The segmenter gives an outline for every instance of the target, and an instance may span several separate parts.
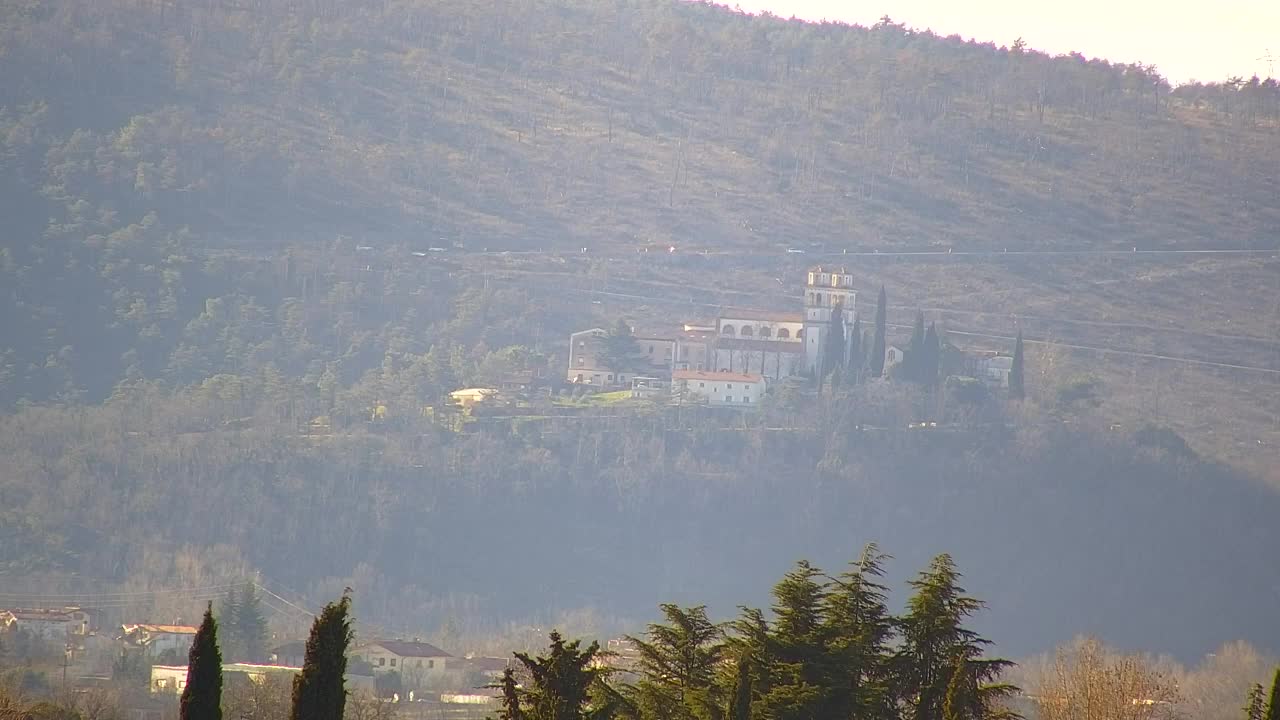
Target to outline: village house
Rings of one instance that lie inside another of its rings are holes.
[[[0,611],[0,627],[8,631],[21,631],[32,637],[46,641],[64,643],[73,636],[87,636],[91,629],[91,618],[89,612],[77,607],[67,607],[59,609],[15,609]]]
[[[189,651],[197,631],[196,627],[177,625],[140,624],[127,624],[122,626],[122,639],[128,644],[143,649],[147,655],[154,658],[169,651],[176,653],[180,657],[185,657]]]
[[[301,672],[301,666],[262,665],[243,663],[225,663],[222,667],[224,683],[238,677],[259,685],[272,675],[293,676]],[[182,693],[186,685],[188,665],[152,665],[149,687],[151,694]],[[348,672],[344,678],[347,691],[364,690],[372,694],[376,690],[373,676],[355,674]]]
[[[433,645],[416,640],[412,641],[395,640],[391,641],[374,641],[355,648],[352,655],[370,664],[375,674],[398,673],[405,689],[421,689],[428,684],[441,681],[452,673],[464,672],[468,669],[464,658],[458,658]]]
[[[673,373],[672,392],[681,402],[704,403],[713,407],[731,407],[748,409],[758,407],[765,392],[765,378],[757,374],[687,370],[678,370]]]

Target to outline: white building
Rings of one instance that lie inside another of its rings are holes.
[[[466,659],[456,657],[433,645],[418,641],[377,641],[358,646],[352,655],[370,663],[375,674],[398,673],[405,688],[421,689],[428,684],[448,677],[449,673],[457,674],[469,669]]]
[[[852,276],[843,268],[826,268],[817,265],[808,271],[805,292],[804,335],[806,369],[811,373],[818,373],[821,369],[831,331],[831,324],[835,308],[840,307],[845,347],[841,349],[842,355],[847,359],[856,309],[856,294],[852,286]]]
[[[766,389],[765,378],[757,374],[687,370],[677,370],[673,372],[672,393],[686,402],[704,402],[710,406],[721,407],[754,408],[758,407]]]
[[[260,684],[273,675],[293,676],[301,672],[301,667],[273,665],[261,665],[242,663],[229,663],[222,666],[224,681],[233,675],[239,675],[256,684]],[[152,694],[176,693],[180,694],[185,688],[188,675],[188,666],[172,665],[153,665],[151,669],[150,690]],[[347,691],[364,690],[375,693],[374,677],[348,673],[344,678]]]
[[[82,636],[88,634],[90,627],[90,618],[88,613],[80,608],[70,607],[59,609],[16,609],[0,611],[0,628],[13,631],[21,631],[41,640],[63,643],[71,636],[76,635]]]
[[[149,656],[154,657],[171,650],[183,658],[187,655],[198,629],[190,626],[145,624],[122,625],[123,639],[133,645],[144,648]]]

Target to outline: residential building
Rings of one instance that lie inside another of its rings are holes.
[[[496,399],[499,393],[498,389],[494,388],[480,388],[467,388],[454,391],[450,393],[450,399],[456,405],[464,409],[469,409],[476,405]]]
[[[294,641],[273,647],[269,651],[269,657],[272,665],[289,666],[301,666],[305,659],[305,650],[306,644],[302,641]]]
[[[91,627],[91,620],[89,612],[77,607],[66,607],[59,609],[31,608],[22,608],[0,611],[0,628],[13,631],[22,631],[33,637],[52,642],[65,642],[73,636],[83,636],[89,634]]]
[[[180,657],[185,657],[189,651],[197,631],[196,627],[176,625],[139,624],[122,625],[122,639],[127,643],[144,649],[147,655],[154,658],[168,651],[172,651]]]
[[[685,370],[673,371],[672,394],[683,402],[702,402],[714,407],[722,407],[751,408],[758,407],[765,392],[765,378],[758,374]]]
[[[600,387],[629,387],[634,376],[666,376],[674,365],[677,345],[676,337],[649,333],[638,333],[633,336],[639,351],[635,367],[620,370],[608,367],[604,359],[605,344],[609,333],[601,328],[592,328],[570,334],[569,366],[567,372],[567,382]]]
[[[225,683],[238,676],[259,685],[268,677],[275,675],[293,676],[301,672],[300,666],[261,665],[242,663],[226,663],[221,667]],[[150,690],[152,694],[180,693],[185,689],[188,671],[188,665],[153,665],[151,669]],[[364,690],[372,694],[375,690],[374,678],[370,676],[347,673],[344,678],[347,691]]]
[[[371,642],[357,647],[353,652],[353,656],[360,658],[371,665],[375,674],[398,673],[404,688],[420,690],[430,684],[438,684],[446,678],[460,674],[468,669],[465,659],[456,657],[433,645],[416,640],[410,641],[395,640]]]

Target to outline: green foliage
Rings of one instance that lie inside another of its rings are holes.
[[[871,347],[870,370],[872,377],[879,377],[883,375],[886,349],[887,315],[887,301],[885,289],[882,284],[879,293],[875,321],[873,342]]]
[[[229,590],[221,609],[222,620],[220,624],[224,656],[230,661],[237,662],[262,663],[266,661],[267,624],[254,584],[246,581],[241,587]]]
[[[520,691],[512,668],[508,667],[504,671],[499,686],[502,691],[502,708],[499,714],[499,720],[524,720],[524,714],[521,704]]]
[[[350,596],[345,594],[339,601],[326,605],[314,622],[307,642],[303,667],[300,673],[294,680],[290,718],[294,720],[342,720],[346,704],[345,675],[347,663],[347,651],[353,637],[350,614]]]
[[[832,308],[830,324],[825,343],[821,371],[824,376],[841,373],[845,365],[845,357],[848,349],[844,326],[843,306],[837,305]]]
[[[1025,399],[1025,364],[1022,332],[1019,331],[1016,339],[1009,378],[1009,398],[1017,400]]]
[[[650,624],[645,639],[630,637],[639,654],[637,672],[642,676],[628,699],[645,717],[659,717],[674,720],[707,720],[719,717],[723,702],[722,694],[714,682],[716,670],[725,652],[722,627],[708,620],[705,607],[682,608],[672,604],[662,604],[660,608],[667,622]]]
[[[1244,720],[1265,720],[1266,706],[1266,691],[1262,685],[1258,683],[1254,683],[1250,687],[1246,702],[1246,704],[1243,709],[1245,715]]]
[[[895,659],[899,695],[907,720],[938,720],[942,718],[949,686],[956,673],[960,672],[956,712],[962,713],[959,717],[974,717],[975,708],[993,708],[1001,698],[1013,692],[1014,687],[989,683],[1013,663],[1000,659],[982,659],[983,650],[990,642],[964,626],[965,620],[983,607],[981,602],[965,595],[958,583],[960,577],[949,555],[943,554],[933,560],[930,567],[909,583],[915,591],[900,622],[902,642]]]
[[[736,670],[730,703],[726,716],[727,720],[750,720],[752,716],[752,699],[753,695],[752,666],[750,657],[745,655],[738,659],[735,665]]]
[[[600,647],[594,642],[584,649],[580,649],[580,641],[576,640],[566,643],[557,631],[551,631],[548,655],[532,657],[524,653],[514,653],[532,679],[531,685],[522,693],[522,713],[527,720],[607,720],[611,715],[611,706],[592,704],[591,692],[593,687],[606,672],[594,664]]]
[[[180,720],[222,720],[221,700],[223,683],[222,670],[222,659],[217,640],[218,625],[213,615],[211,602],[206,610],[201,624],[194,638],[189,654],[187,680],[181,696],[180,711]]]
[[[615,372],[627,372],[637,370],[643,367],[644,361],[639,343],[634,336],[631,328],[625,320],[619,319],[611,332],[605,337],[600,359],[604,366]]]
[[[1265,712],[1263,716],[1264,720],[1280,720],[1280,667],[1278,667],[1273,678],[1266,706]]]

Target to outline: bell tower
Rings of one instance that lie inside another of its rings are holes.
[[[831,331],[830,326],[834,308],[839,306],[841,310],[845,342],[844,354],[848,352],[848,345],[855,313],[856,292],[852,289],[852,277],[843,266],[839,268],[816,266],[808,269],[804,298],[804,331],[805,366],[808,371],[815,373],[820,369],[827,340]]]

